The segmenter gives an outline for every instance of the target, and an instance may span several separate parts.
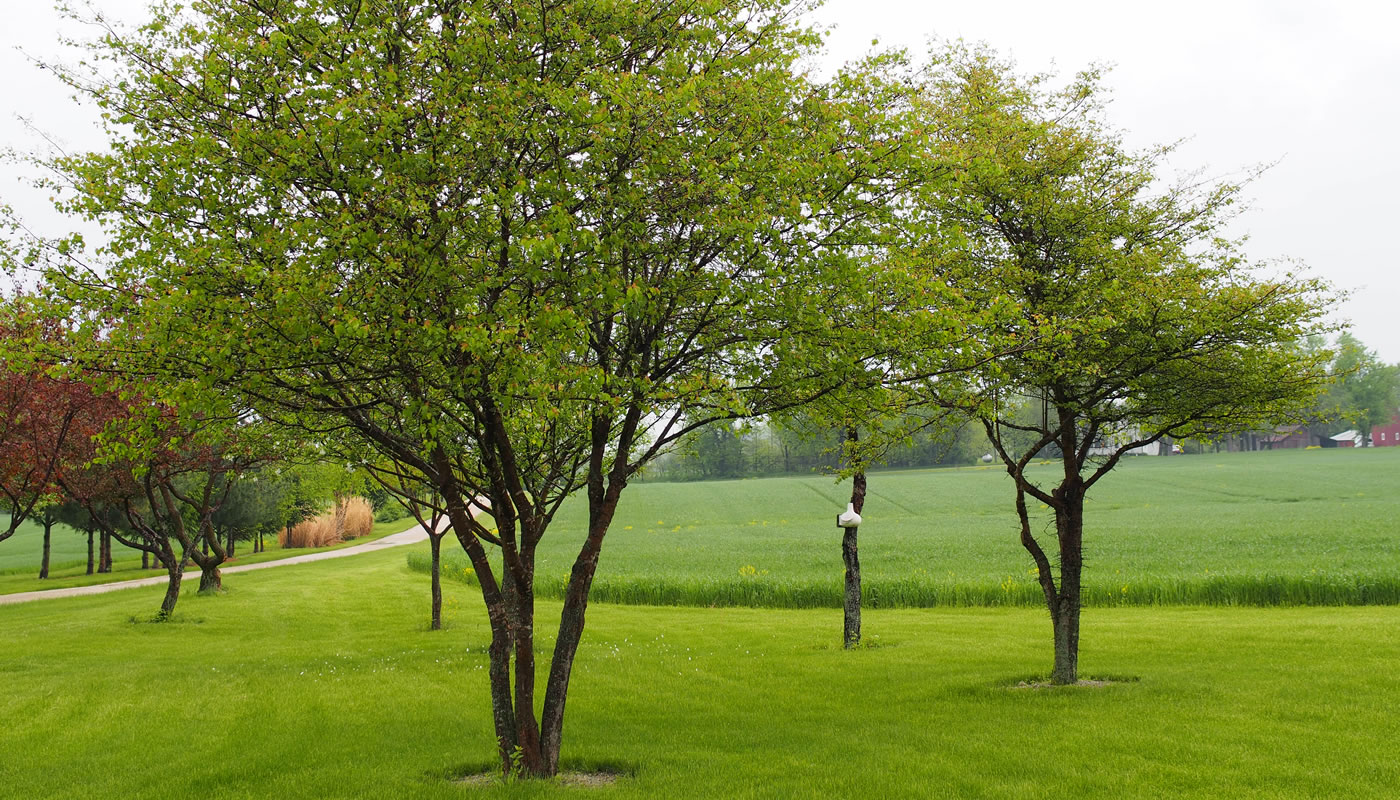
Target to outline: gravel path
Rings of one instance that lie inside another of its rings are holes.
[[[234,565],[221,568],[221,574],[233,574],[241,572],[350,556],[427,540],[427,532],[419,525],[411,529],[370,542],[341,549],[301,555],[279,560],[243,565]],[[126,581],[67,588],[0,595],[0,605],[12,604],[44,599],[70,597],[97,594],[131,588],[168,584],[168,576],[161,575],[155,577]],[[186,579],[199,576],[199,569],[185,572]]]

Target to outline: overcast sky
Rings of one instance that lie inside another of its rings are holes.
[[[1065,76],[1096,62],[1114,67],[1105,80],[1112,93],[1109,117],[1136,147],[1188,138],[1173,159],[1173,167],[1227,178],[1256,163],[1280,162],[1247,190],[1253,208],[1237,223],[1235,233],[1251,236],[1247,251],[1254,259],[1297,259],[1350,294],[1342,310],[1357,336],[1389,362],[1400,362],[1400,262],[1394,241],[1400,234],[1400,166],[1395,143],[1400,124],[1400,3],[1297,0],[1178,0],[1175,4],[1036,0],[940,3],[920,0],[829,0],[812,21],[830,27],[829,63],[856,57],[869,50],[872,39],[922,52],[931,36],[982,41],[1015,58],[1023,72],[1056,69]],[[21,114],[66,147],[81,150],[100,146],[91,111],[77,108],[54,78],[28,63],[15,47],[42,56],[60,55],[58,18],[45,0],[11,0],[0,33],[0,144],[25,151],[44,148],[44,142],[15,118]],[[61,223],[43,212],[43,196],[22,188],[13,167],[0,167],[0,197],[50,233]],[[145,0],[95,0],[95,5],[119,19],[140,20]]]

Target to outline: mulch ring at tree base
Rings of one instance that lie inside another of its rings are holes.
[[[1106,677],[1102,678],[1083,678],[1072,684],[1056,684],[1044,679],[1037,679],[1023,680],[1005,687],[1012,690],[1029,689],[1033,690],[1083,687],[1084,688],[1098,688],[1137,682],[1139,679],[1135,677]]]
[[[553,778],[548,780],[561,786],[591,788],[610,786],[615,784],[627,774],[621,772],[601,771],[561,771]],[[497,770],[464,776],[456,781],[458,784],[475,787],[503,784],[508,781]],[[530,778],[515,779],[525,781]]]

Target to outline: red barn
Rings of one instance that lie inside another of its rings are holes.
[[[1400,415],[1396,415],[1389,423],[1372,429],[1372,446],[1395,446],[1400,445]]]

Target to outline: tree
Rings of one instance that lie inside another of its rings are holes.
[[[442,629],[441,552],[442,541],[452,530],[446,505],[440,495],[420,495],[425,482],[421,478],[406,476],[402,470],[390,469],[381,470],[367,464],[367,472],[372,479],[391,496],[396,497],[428,536],[430,547],[430,629],[436,631]]]
[[[212,513],[210,521],[217,536],[224,541],[224,546],[230,559],[234,556],[237,540],[245,540],[254,542],[254,553],[259,551],[261,537],[266,534],[275,533],[283,526],[285,517],[282,505],[286,486],[267,466],[237,476],[229,488],[226,500]]]
[[[7,526],[0,530],[0,543],[9,538],[37,511],[43,515],[45,534],[45,557],[41,577],[46,577],[49,534],[54,518],[45,510],[57,497],[57,477],[73,465],[72,447],[101,430],[104,404],[108,401],[80,381],[53,373],[54,364],[37,357],[40,351],[62,340],[64,333],[61,324],[37,314],[26,298],[17,298],[5,306],[0,317],[0,454],[0,507],[8,516]]]
[[[178,600],[187,560],[193,560],[201,569],[199,592],[222,591],[221,566],[228,557],[212,520],[227,499],[240,474],[256,465],[260,459],[249,445],[252,437],[223,421],[181,422],[178,412],[162,405],[136,400],[116,402],[107,406],[111,414],[98,435],[76,444],[73,462],[84,466],[60,474],[57,479],[65,494],[87,509],[91,521],[119,543],[152,556],[168,572],[167,590],[156,620],[170,619]],[[120,523],[111,517],[110,508],[121,509]]]
[[[42,580],[49,578],[51,550],[51,539],[53,526],[59,522],[58,505],[50,504],[39,510],[38,522],[43,529],[41,563],[38,577]]]
[[[1195,182],[1164,187],[1155,177],[1169,148],[1132,153],[1103,121],[1101,91],[1097,73],[1083,73],[1063,89],[1051,90],[1048,76],[1021,77],[989,51],[954,45],[939,55],[927,81],[926,116],[940,130],[937,157],[954,171],[955,183],[923,195],[918,221],[928,233],[930,268],[946,269],[949,281],[982,305],[1006,304],[1014,322],[981,330],[979,350],[1002,354],[973,372],[974,380],[940,401],[966,407],[978,418],[1014,485],[1021,542],[1033,558],[1052,622],[1055,652],[1053,683],[1077,681],[1085,495],[1129,450],[1169,437],[1235,430],[1298,417],[1327,380],[1326,359],[1299,346],[1303,336],[1324,330],[1325,286],[1297,275],[1264,278],[1221,233],[1238,186]],[[1053,516],[1058,570],[1035,534],[1027,500],[1045,505]],[[1060,462],[1053,472],[1029,470],[1030,462],[1041,453]]]
[[[1335,393],[1338,414],[1352,423],[1360,433],[1362,446],[1370,446],[1372,428],[1390,422],[1400,408],[1400,366],[1382,363],[1377,355],[1349,333],[1342,333],[1337,342],[1334,370],[1339,377]]]
[[[272,4],[211,0],[189,15],[163,9],[155,23],[133,34],[110,33],[98,50],[117,64],[120,79],[69,75],[111,115],[112,152],[60,160],[55,167],[80,190],[64,207],[108,222],[112,263],[106,272],[58,264],[62,295],[127,323],[115,335],[131,369],[234,393],[264,420],[373,452],[373,462],[442,499],[453,530],[477,572],[491,630],[489,680],[501,768],[541,776],[557,772],[569,682],[602,545],[624,487],[640,468],[682,435],[709,422],[760,414],[824,391],[825,373],[787,374],[776,388],[766,369],[828,324],[819,301],[831,286],[860,287],[855,246],[866,241],[864,220],[883,212],[886,188],[878,179],[895,149],[884,114],[849,75],[816,87],[796,69],[820,38],[790,24],[797,8],[768,0],[723,0],[708,4],[548,2],[345,4],[325,0]],[[577,489],[587,497],[588,523],[567,587],[541,705],[536,703],[534,553],[562,500]],[[489,507],[497,533],[472,519],[473,505]]]

